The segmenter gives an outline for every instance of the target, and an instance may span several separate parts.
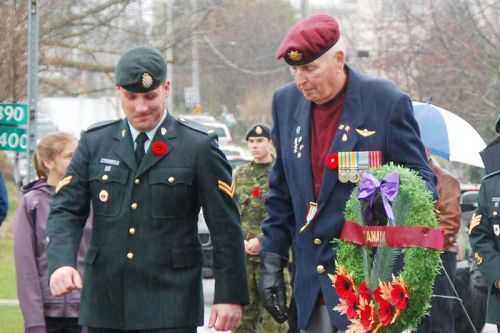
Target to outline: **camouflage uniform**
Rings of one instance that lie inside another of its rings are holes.
[[[238,207],[241,215],[242,227],[244,239],[248,240],[255,237],[262,238],[263,235],[261,227],[261,223],[267,215],[264,203],[266,197],[269,190],[269,186],[268,177],[273,163],[264,163],[260,164],[253,161],[239,167],[235,172],[234,179],[236,186],[236,192],[238,203]],[[244,307],[243,318],[240,328],[233,332],[242,333],[250,333],[263,332],[261,333],[287,332],[288,327],[287,323],[281,324],[277,323],[267,311],[263,307],[258,294],[258,284],[260,277],[260,256],[247,256],[247,272],[250,295],[250,304]]]

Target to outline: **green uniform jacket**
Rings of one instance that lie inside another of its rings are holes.
[[[483,179],[478,196],[478,208],[471,221],[470,232],[470,239],[476,262],[488,285],[489,290],[487,316],[486,321],[493,324],[500,324],[500,289],[494,286],[496,282],[500,277],[500,170],[488,175]]]
[[[47,230],[49,273],[63,266],[74,266],[76,252],[91,200],[94,216],[92,241],[85,260],[85,273],[81,304],[80,323],[86,326],[132,330],[177,327],[191,327],[203,324],[202,255],[197,229],[198,213],[202,209],[214,243],[215,303],[248,304],[248,295],[242,234],[237,207],[233,199],[234,191],[231,180],[231,169],[224,155],[217,147],[215,136],[209,135],[168,115],[157,131],[139,169],[136,165],[132,140],[126,119],[87,130],[82,136],[65,178],[61,182],[53,199]],[[157,147],[157,154],[151,151]]]

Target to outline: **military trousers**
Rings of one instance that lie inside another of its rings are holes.
[[[175,328],[166,328],[147,330],[123,330],[117,329],[97,328],[93,328],[89,327],[88,330],[89,333],[196,333],[197,331],[197,327]]]
[[[328,312],[326,305],[317,304],[314,309],[308,326],[306,330],[301,330],[301,333],[344,333],[345,331],[337,329],[332,324]]]

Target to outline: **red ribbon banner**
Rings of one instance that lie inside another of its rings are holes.
[[[409,226],[362,226],[352,221],[345,221],[340,239],[349,242],[364,246],[375,247],[385,246],[402,248],[407,247],[421,247],[430,248],[438,250],[444,250],[444,234],[442,230],[425,227]]]

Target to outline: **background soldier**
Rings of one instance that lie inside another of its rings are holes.
[[[244,314],[241,326],[236,332],[241,333],[270,332],[286,332],[287,325],[278,323],[264,310],[258,294],[258,283],[260,275],[260,263],[259,256],[261,249],[261,239],[262,235],[261,222],[266,218],[265,201],[269,188],[268,176],[273,163],[271,133],[269,126],[265,124],[255,124],[248,129],[245,137],[250,151],[254,159],[236,169],[234,175],[238,205],[242,222],[242,227],[245,241],[245,251],[247,255],[247,276],[249,284],[250,298],[250,304],[244,308]]]
[[[498,140],[498,136],[483,152],[490,152],[495,154],[481,154],[489,173],[483,178],[478,196],[478,209],[472,217],[470,225],[470,240],[474,254],[474,258],[480,271],[483,275],[486,281],[488,288],[488,297],[486,322],[498,325],[497,329],[500,333],[500,206],[500,169],[494,170],[488,169],[488,166],[497,165],[500,158],[498,151],[495,146],[498,148]],[[498,117],[496,124],[496,131],[500,134],[500,117]],[[493,164],[492,159],[498,161]]]
[[[117,90],[126,118],[94,126],[83,134],[65,177],[58,185],[52,203],[47,232],[50,285],[53,294],[58,296],[83,286],[80,277],[74,267],[77,246],[91,201],[94,214],[94,226],[91,243],[85,261],[85,271],[80,312],[80,323],[89,327],[90,332],[114,332],[195,333],[198,326],[203,326],[202,253],[197,231],[198,214],[201,206],[214,243],[214,262],[215,284],[214,300],[208,325],[219,330],[232,330],[240,325],[243,304],[248,303],[243,242],[238,211],[235,202],[230,166],[217,145],[215,135],[209,134],[180,118],[175,120],[166,110],[166,101],[170,92],[170,83],[166,78],[166,62],[158,51],[149,47],[136,47],[123,54],[116,68],[115,75]]]

